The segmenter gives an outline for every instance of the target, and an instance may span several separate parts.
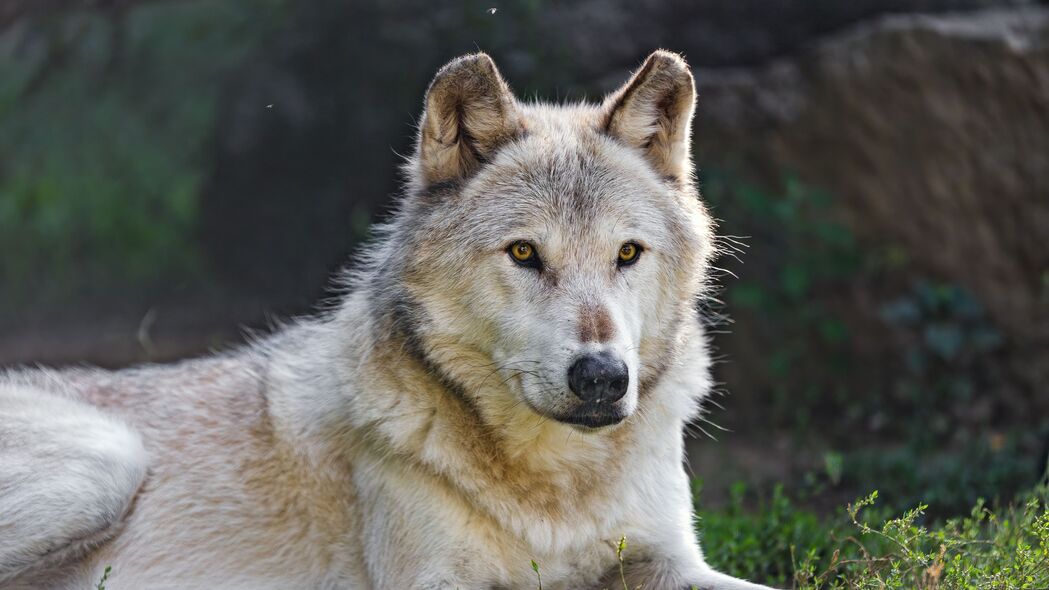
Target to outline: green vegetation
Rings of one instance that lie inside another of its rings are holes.
[[[542,590],[543,588],[542,582],[542,578],[538,564],[535,560],[531,560],[531,565],[532,569],[536,574],[538,586],[538,590]]]
[[[96,585],[96,590],[107,590],[105,585],[109,578],[112,571],[112,566],[106,566],[101,577],[99,581]]]
[[[708,559],[714,566],[734,575],[777,586],[808,590],[852,589],[979,590],[1041,589],[1049,587],[1049,493],[1044,487],[1020,496],[1015,502],[993,509],[980,500],[967,515],[930,523],[923,503],[895,517],[876,505],[877,491],[851,505],[836,518],[826,518],[795,505],[778,487],[769,499],[744,508],[742,488],[737,488],[728,510],[701,514],[700,529]]]
[[[1042,590],[1049,587],[1049,488],[1039,487],[995,508],[980,499],[966,515],[930,522],[925,504],[901,511],[876,504],[880,496],[876,491],[848,505],[831,519],[795,504],[778,485],[770,496],[750,505],[745,502],[745,486],[735,485],[728,509],[709,512],[699,511],[699,530],[708,563],[717,569],[731,575],[777,587],[798,590]],[[624,536],[615,545],[622,590],[638,590],[627,586],[625,571],[630,567],[627,540]],[[539,577],[540,567],[533,559],[531,566]]]

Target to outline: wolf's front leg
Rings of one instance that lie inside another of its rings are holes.
[[[147,457],[139,436],[122,423],[81,402],[39,390],[0,382],[0,584],[28,570],[46,568],[72,558],[111,537],[116,531],[146,473]]]
[[[373,589],[463,590],[484,587],[471,572],[472,553],[460,545],[455,534],[462,524],[448,520],[441,508],[442,504],[434,501],[434,494],[439,492],[426,474],[376,455],[362,454],[355,458],[354,497],[361,527],[353,539],[360,544],[364,574]]]

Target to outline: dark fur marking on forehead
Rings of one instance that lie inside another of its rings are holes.
[[[468,174],[431,183],[423,187],[418,196],[424,199],[438,201],[442,198],[454,196],[460,192],[465,182],[474,177],[486,166],[495,159],[502,150],[512,143],[529,138],[528,128],[522,127],[518,133],[498,143],[490,152],[482,153],[477,151],[473,148],[469,148],[475,163]],[[464,130],[459,132],[456,141],[463,139],[466,145],[471,145],[475,142],[468,132]],[[520,124],[525,125],[524,120]]]
[[[455,198],[459,193],[462,187],[462,182],[456,179],[437,182],[424,187],[416,196],[417,202],[428,210],[438,206],[445,202]]]
[[[476,162],[476,168],[470,176],[475,175],[480,168],[492,161],[505,146],[512,142],[527,138],[529,135],[525,120],[523,118],[518,122],[520,126],[517,131],[511,136],[504,138],[493,146],[489,151],[485,152],[479,151],[476,147],[478,143],[471,133],[465,127],[460,127],[456,141],[462,141],[469,149]],[[465,116],[463,105],[458,105],[457,110],[458,116],[461,121]]]
[[[462,180],[456,179],[433,183],[421,189],[411,197],[414,205],[414,218],[411,224],[415,224],[442,210],[444,206],[457,201],[463,186]]]

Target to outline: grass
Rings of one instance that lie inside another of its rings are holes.
[[[1011,504],[993,508],[980,499],[967,515],[933,522],[925,516],[928,506],[921,504],[896,516],[877,506],[877,491],[852,503],[836,518],[822,518],[814,512],[796,507],[779,488],[755,508],[744,510],[741,495],[736,495],[726,512],[701,514],[700,527],[708,560],[714,567],[732,575],[780,587],[788,587],[798,590],[1012,590],[1049,588],[1049,492],[1043,486],[1023,495]]]
[[[112,566],[106,566],[102,575],[99,581],[96,585],[96,590],[107,590],[105,585],[109,578],[112,571]]]

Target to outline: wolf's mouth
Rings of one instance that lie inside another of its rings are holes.
[[[570,413],[556,418],[560,422],[590,429],[600,428],[620,423],[625,419],[626,415],[615,405],[600,405],[584,403],[579,406]]]

